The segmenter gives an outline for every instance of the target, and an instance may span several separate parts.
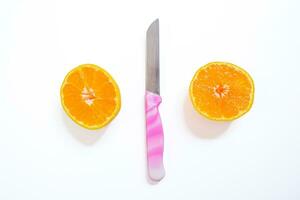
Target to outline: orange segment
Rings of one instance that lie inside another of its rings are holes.
[[[93,64],[83,64],[70,71],[66,76],[62,84],[60,93],[62,105],[65,111],[72,120],[78,124],[88,129],[97,129],[103,127],[115,118],[119,111],[121,106],[121,100],[119,88],[118,86],[110,74],[103,69]]]
[[[195,74],[190,85],[190,97],[194,107],[199,113],[210,119],[214,120],[229,121],[238,118],[250,110],[254,97],[254,84],[250,75],[243,69],[231,63],[219,62],[213,62],[207,64],[199,69]]]

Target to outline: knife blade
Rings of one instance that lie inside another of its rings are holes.
[[[147,31],[147,55],[146,80],[146,87],[147,91],[148,91],[158,94],[160,93],[160,89],[159,64],[159,19],[156,19],[149,27]]]
[[[147,160],[148,174],[151,180],[156,181],[160,181],[165,175],[165,170],[163,162],[164,142],[164,134],[160,114],[158,108],[162,100],[160,95],[159,68],[159,21],[157,18],[148,28],[146,38],[147,36],[146,59],[146,86],[145,103],[146,125],[146,133],[147,155]]]

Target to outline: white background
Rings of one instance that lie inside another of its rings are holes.
[[[99,1],[83,0],[79,1],[71,0],[42,1],[34,0],[0,0],[0,200],[39,200],[154,199],[253,200],[300,200],[300,168],[300,79],[300,24],[300,1],[279,1],[201,0],[197,1],[121,0]],[[245,116],[231,123],[218,123],[205,120],[193,111],[188,95],[189,83],[195,71],[201,66],[212,61],[228,61],[244,67],[253,77],[256,87],[255,100],[252,110]],[[63,79],[68,71],[82,63],[95,63],[109,71],[121,87],[122,107],[116,119],[104,130],[88,131],[74,124],[61,109],[59,91]],[[165,132],[165,157],[166,177],[158,184],[149,184],[146,177],[144,111],[145,49],[145,36],[148,26],[158,16],[160,20],[161,38],[161,93],[163,100],[161,111]]]

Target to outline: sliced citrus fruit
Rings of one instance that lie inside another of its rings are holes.
[[[83,64],[70,71],[66,76],[62,84],[60,92],[62,106],[70,118],[79,125],[88,129],[95,129],[102,128],[114,119],[120,110],[121,102],[119,87],[110,74],[103,69],[93,64]]]
[[[250,75],[243,69],[231,63],[219,62],[213,62],[205,65],[196,72],[191,82],[189,91],[191,100],[194,107],[198,112],[209,119],[215,120],[228,121],[238,118],[250,110],[253,103],[254,95],[254,83]]]

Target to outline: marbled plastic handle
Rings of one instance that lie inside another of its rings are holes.
[[[146,132],[147,150],[148,172],[150,178],[155,181],[160,181],[165,175],[165,171],[163,163],[164,140],[164,136],[163,131],[162,124],[159,112],[158,107],[161,102],[161,97],[157,94],[146,91],[145,98],[146,125]]]

